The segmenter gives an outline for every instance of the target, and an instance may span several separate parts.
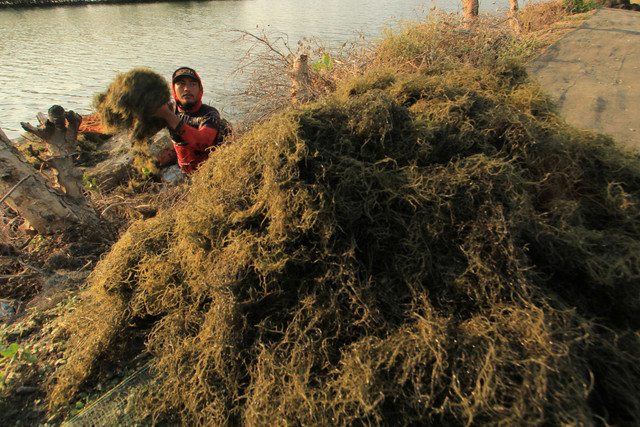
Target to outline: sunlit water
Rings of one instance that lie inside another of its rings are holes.
[[[292,47],[302,38],[317,38],[329,44],[353,40],[362,35],[372,40],[379,36],[384,27],[394,27],[400,20],[422,19],[434,5],[440,10],[452,13],[461,11],[461,2],[453,0],[426,3],[421,0],[250,0],[128,5],[101,5],[28,10],[0,10],[0,126],[11,139],[22,133],[20,122],[27,121],[37,125],[36,113],[56,104],[83,114],[90,113],[93,95],[104,90],[117,74],[139,66],[148,67],[169,78],[174,69],[185,64],[199,70],[205,86],[204,102],[217,106],[231,121],[238,118],[224,106],[230,94],[239,92],[247,83],[245,76],[233,74],[248,46],[237,42],[238,34],[232,30],[256,32],[266,31],[286,35]],[[481,11],[494,12],[508,8],[508,0],[481,3]]]

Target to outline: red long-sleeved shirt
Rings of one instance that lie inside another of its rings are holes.
[[[220,115],[216,108],[207,105],[201,104],[197,110],[193,111],[183,111],[179,106],[174,103],[173,106],[174,113],[181,119],[175,129],[170,129],[170,135],[173,141],[179,165],[183,172],[188,173],[195,171],[199,164],[208,158],[209,152],[211,149],[219,144],[218,137],[220,126]]]

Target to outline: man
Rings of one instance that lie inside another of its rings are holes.
[[[202,103],[203,89],[200,77],[193,68],[181,67],[174,72],[172,78],[172,90],[174,101],[162,106],[155,112],[154,116],[161,118],[167,123],[177,156],[178,164],[183,172],[189,174],[196,170],[200,163],[207,159],[211,148],[219,145],[218,137],[220,130],[220,114],[215,108]]]

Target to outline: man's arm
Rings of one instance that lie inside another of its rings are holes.
[[[178,124],[179,124],[180,120],[178,116],[170,109],[168,104],[164,104],[159,107],[153,115],[153,116],[158,117],[164,120],[171,129],[175,129]]]
[[[154,116],[161,118],[166,122],[172,132],[179,136],[190,149],[202,151],[213,145],[218,134],[218,130],[212,127],[207,126],[203,126],[196,128],[185,123],[169,108],[168,104],[164,104],[155,111]]]
[[[186,144],[188,146],[194,150],[203,151],[214,144],[219,131],[213,127],[202,126],[198,129],[182,121],[174,131]]]

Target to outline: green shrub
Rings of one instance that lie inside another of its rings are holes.
[[[572,13],[582,13],[587,12],[596,8],[600,7],[600,4],[598,0],[564,0],[565,7]]]

